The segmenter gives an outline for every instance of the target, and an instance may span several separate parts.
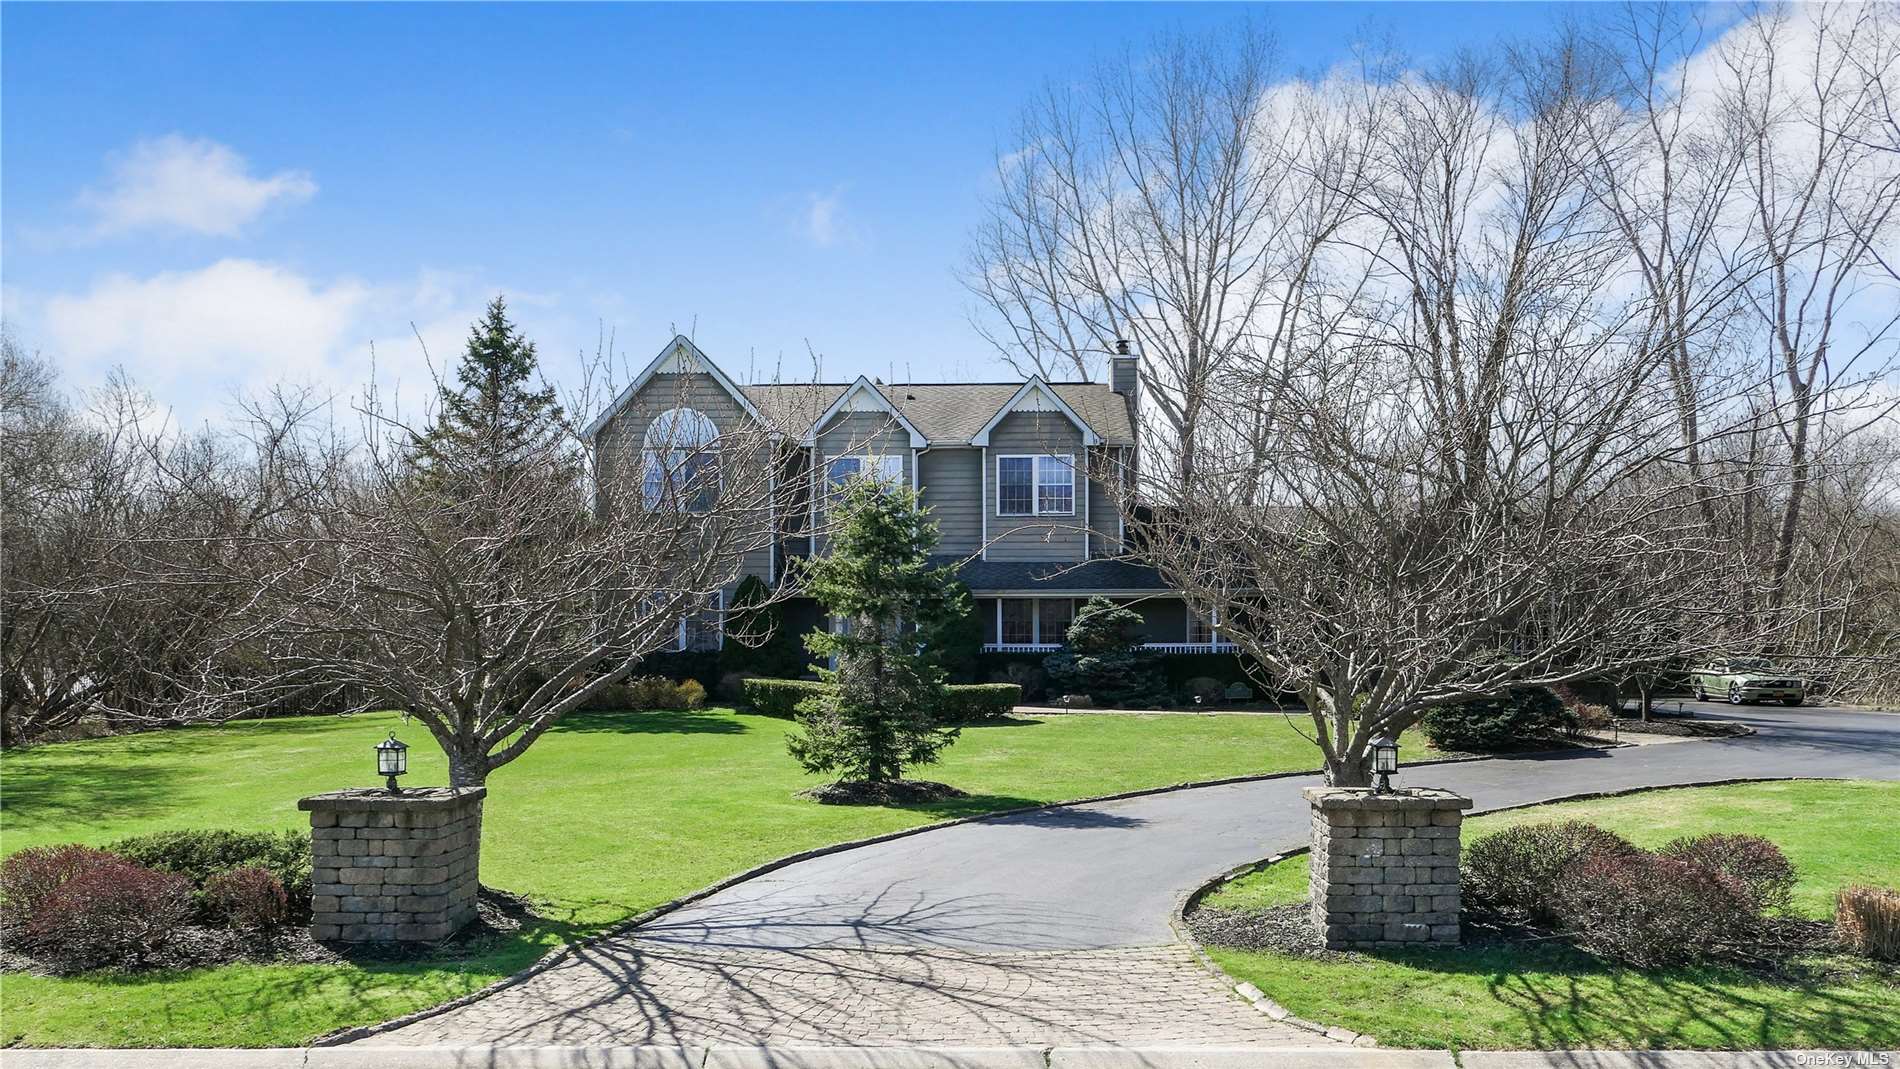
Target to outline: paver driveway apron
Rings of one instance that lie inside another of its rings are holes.
[[[495,995],[371,1038],[374,1043],[722,1042],[797,1043],[1179,1043],[1312,1045],[1319,1037],[1268,1021],[1207,975],[1174,940],[1167,919],[1181,894],[1236,864],[1303,844],[1309,818],[1299,792],[1318,778],[1290,776],[984,820],[817,858],[748,881],[583,952]],[[1900,778],[1900,715],[1819,710],[1710,707],[1705,712],[1751,723],[1760,733],[1746,738],[1420,767],[1400,779],[1470,794],[1482,810],[1595,791],[1751,777]]]

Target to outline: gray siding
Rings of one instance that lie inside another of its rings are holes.
[[[1089,517],[1090,549],[1092,557],[1112,557],[1122,553],[1121,533],[1120,495],[1115,491],[1116,481],[1125,477],[1122,458],[1123,450],[1117,447],[1099,447],[1092,450],[1089,472],[1091,476]]]
[[[986,559],[1005,561],[1077,561],[1085,559],[1085,479],[1077,478],[1074,516],[1004,516],[997,513],[996,462],[999,456],[1048,453],[1072,455],[1078,470],[1086,463],[1080,430],[1059,412],[1016,412],[1005,416],[991,432],[984,474],[984,510],[987,515],[989,544],[985,552]]]
[[[609,500],[639,500],[643,467],[642,450],[645,434],[657,415],[676,407],[690,407],[706,415],[723,434],[757,426],[750,416],[710,374],[659,373],[652,376],[625,406],[602,427],[596,439],[603,496]],[[770,579],[771,552],[765,534],[759,534],[761,548],[746,555],[741,574]],[[762,450],[756,454],[721,456],[721,467],[737,472],[757,472],[767,461]],[[764,500],[743,505],[756,510],[762,527],[764,520]]]
[[[938,448],[921,453],[918,457],[922,504],[929,508],[940,532],[939,553],[968,555],[978,553],[982,543],[982,450],[970,448]]]
[[[826,540],[823,533],[826,521],[822,494],[823,482],[831,458],[855,455],[896,455],[903,458],[903,482],[908,487],[915,477],[915,458],[911,448],[909,435],[890,413],[874,410],[870,411],[841,413],[816,435],[817,457],[815,489],[821,494],[816,502],[817,536],[813,552],[823,552]]]

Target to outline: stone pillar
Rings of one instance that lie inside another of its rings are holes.
[[[1444,790],[1425,788],[1378,794],[1370,788],[1315,787],[1302,791],[1312,810],[1310,881],[1313,924],[1331,948],[1458,944],[1460,929],[1459,859],[1462,810],[1472,807],[1471,799]]]
[[[310,930],[314,939],[350,942],[427,942],[447,938],[476,916],[483,787],[410,789],[396,795],[380,789],[351,789],[302,798],[297,806],[311,814],[313,867],[313,913]]]

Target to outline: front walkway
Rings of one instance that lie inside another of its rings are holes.
[[[1179,946],[1017,953],[978,953],[952,949],[716,948],[630,938],[606,939],[544,973],[483,1000],[369,1039],[372,1044],[638,1045],[659,1044],[1051,1046],[1056,1045],[1323,1046],[1324,1037],[1273,1021],[1235,996]]]

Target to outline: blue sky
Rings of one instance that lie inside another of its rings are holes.
[[[1172,29],[1210,30],[1255,17],[1276,29],[1294,69],[1324,69],[1368,26],[1390,31],[1420,58],[1546,28],[1560,11],[1536,4],[723,6],[35,5],[0,6],[1,281],[10,329],[85,386],[119,363],[185,415],[205,414],[231,392],[285,377],[342,386],[368,376],[373,342],[380,372],[415,383],[421,372],[413,323],[439,361],[451,355],[484,297],[505,290],[557,377],[606,325],[629,360],[641,364],[677,329],[689,331],[734,375],[808,374],[807,345],[823,354],[827,379],[869,373],[937,380],[1001,375],[1002,367],[968,323],[972,303],[955,276],[1018,111],[1044,81],[1081,78],[1093,61]]]

